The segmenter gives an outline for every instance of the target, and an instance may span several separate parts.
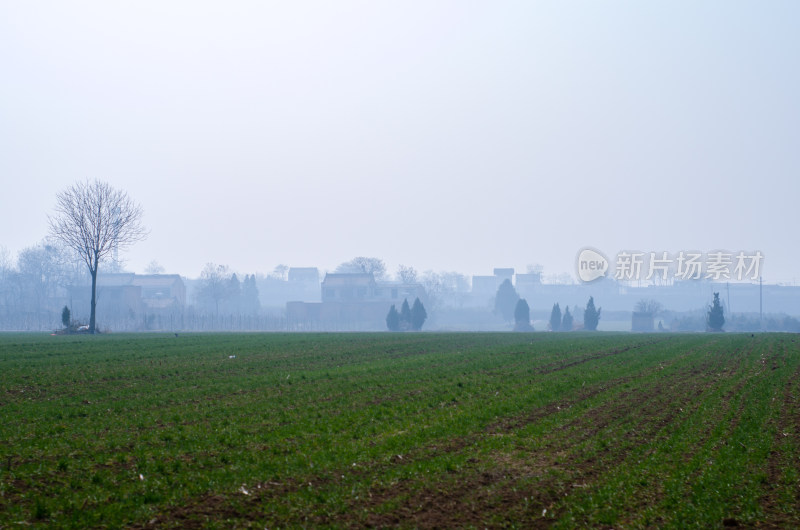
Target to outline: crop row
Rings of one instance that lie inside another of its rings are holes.
[[[66,526],[316,525],[491,526],[718,526],[724,522],[783,525],[800,521],[795,493],[798,489],[798,346],[793,335],[547,334],[223,334],[78,336],[0,335],[0,526],[20,522]]]

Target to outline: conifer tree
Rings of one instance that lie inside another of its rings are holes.
[[[65,305],[63,309],[62,310],[62,316],[61,314],[62,324],[63,324],[65,328],[69,328],[71,323],[71,313],[69,307]]]
[[[400,331],[400,316],[396,309],[395,305],[392,305],[386,317],[386,321],[387,327],[390,331]]]
[[[400,331],[406,331],[411,329],[412,319],[411,314],[411,310],[409,305],[407,299],[405,299],[401,307],[400,316]]]
[[[590,298],[584,311],[584,329],[590,331],[596,330],[600,319],[601,308],[595,308],[593,297],[590,296]]]
[[[499,287],[495,299],[495,313],[501,316],[505,321],[510,322],[514,319],[514,313],[519,297],[510,280],[506,279]]]
[[[514,313],[515,322],[514,331],[533,331],[533,328],[530,323],[530,309],[526,299],[519,299],[516,305]]]
[[[255,275],[246,275],[242,285],[242,309],[245,314],[257,314],[260,309],[259,293]]]
[[[423,305],[417,296],[411,309],[411,326],[414,331],[420,331],[424,323],[427,318],[427,313]]]
[[[707,326],[709,331],[715,331],[717,332],[722,331],[725,321],[723,308],[719,299],[719,293],[713,293],[713,301],[707,314]]]
[[[561,324],[561,331],[572,331],[573,325],[573,318],[571,312],[570,314],[569,306],[566,306],[564,312]]]
[[[242,288],[241,283],[236,274],[234,272],[230,278],[229,278],[227,287],[228,291],[226,294],[227,296],[227,309],[231,314],[235,314],[241,312],[241,302]]]
[[[559,304],[555,303],[553,307],[551,312],[550,323],[550,327],[551,331],[559,331],[561,324],[562,316]]]

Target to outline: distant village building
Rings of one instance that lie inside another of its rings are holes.
[[[319,270],[315,267],[291,267],[288,271],[288,281],[290,282],[307,283],[317,285],[319,284]]]
[[[321,285],[321,302],[316,303],[298,302],[288,302],[286,307],[287,315],[287,323],[290,330],[377,331],[386,329],[385,317],[393,304],[399,309],[405,299],[411,304],[418,297],[424,300],[426,293],[420,284],[406,284],[394,281],[377,281],[372,273],[327,273]]]
[[[612,274],[592,281],[571,283],[543,282],[539,271],[516,275],[513,268],[495,268],[492,275],[474,276],[470,281],[454,281],[445,275],[423,276],[429,283],[430,293],[419,284],[376,280],[373,275],[360,273],[322,275],[316,267],[291,267],[285,277],[258,275],[257,282],[260,305],[257,314],[246,312],[208,315],[200,308],[187,305],[187,285],[189,297],[202,286],[201,279],[187,280],[177,275],[100,274],[98,281],[98,324],[101,330],[122,331],[189,329],[206,330],[256,329],[283,330],[377,331],[386,329],[385,318],[392,304],[399,310],[405,298],[411,305],[416,297],[421,298],[430,316],[426,329],[453,330],[504,330],[509,327],[493,313],[495,296],[502,281],[510,279],[520,297],[527,299],[531,320],[541,322],[540,330],[549,318],[554,302],[571,309],[576,327],[580,327],[586,302],[591,296],[602,310],[600,329],[611,331],[652,331],[656,327],[685,331],[705,329],[705,309],[715,292],[720,292],[730,330],[754,329],[795,330],[787,316],[800,316],[800,286],[743,282],[722,282],[705,279],[675,281],[662,285],[636,285],[615,280]],[[75,322],[88,322],[90,290],[88,275],[43,284],[20,274],[10,274],[0,281],[0,330],[54,329],[61,326],[61,308],[68,306]],[[656,301],[667,310],[657,318],[634,314],[637,302],[643,299]]]
[[[541,280],[541,273],[516,274],[515,281],[515,288],[518,294],[521,298],[525,298],[528,303],[533,303],[537,295],[537,292],[541,290],[542,285]]]
[[[474,298],[485,299],[493,299],[496,294],[499,284],[495,276],[490,276],[476,275],[472,277],[472,295]]]
[[[261,277],[256,281],[262,308],[268,313],[277,314],[282,314],[288,302],[320,302],[320,273],[317,267],[289,267],[286,279],[273,276]]]
[[[518,292],[527,290],[531,290],[535,289],[541,285],[541,273],[528,273],[526,274],[516,274],[515,279],[515,286]]]
[[[183,281],[179,275],[158,274],[150,275],[139,275],[132,273],[120,273],[118,274],[99,274],[97,280],[97,312],[99,325],[118,330],[147,328],[147,317],[162,317],[180,314],[184,309],[186,302],[186,289]],[[89,284],[70,287],[70,302],[72,314],[76,318],[89,314],[91,290]]]
[[[170,310],[182,308],[186,305],[186,290],[183,281],[179,275],[173,274],[156,274],[154,275],[132,275],[131,283],[141,288],[142,302],[146,311]]]
[[[293,301],[314,302],[320,300],[320,277],[319,270],[315,267],[291,267],[288,272],[288,280],[287,285],[288,289],[287,296],[287,301]]]
[[[492,305],[500,285],[506,280],[508,280],[514,283],[514,268],[495,268],[492,275],[476,275],[472,277],[472,287],[469,305],[476,306],[481,306]]]
[[[632,312],[631,326],[631,330],[637,332],[649,332],[654,331],[654,317],[652,313],[637,312]]]
[[[513,279],[515,272],[514,268],[496,268],[493,270],[494,276],[498,281],[500,285],[506,280],[510,280],[513,284]]]

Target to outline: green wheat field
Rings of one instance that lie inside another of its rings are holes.
[[[381,334],[216,334],[66,336],[0,334],[0,528],[19,527],[384,527],[721,528],[725,526],[800,527],[800,337],[789,334],[701,334],[515,333]]]

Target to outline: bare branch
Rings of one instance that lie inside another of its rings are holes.
[[[141,223],[143,211],[139,205],[129,198],[125,192],[116,190],[106,183],[97,180],[78,183],[58,193],[54,215],[48,217],[51,235],[78,253],[92,275],[92,312],[90,320],[90,329],[94,332],[94,314],[96,277],[99,264],[115,250],[122,250],[145,238],[147,233]]]

